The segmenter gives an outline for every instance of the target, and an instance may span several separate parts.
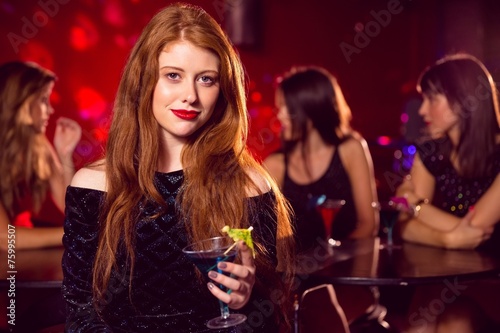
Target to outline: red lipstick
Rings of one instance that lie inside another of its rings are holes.
[[[172,110],[173,114],[180,118],[184,120],[191,120],[196,118],[200,113],[200,112],[189,110],[179,110],[175,109],[177,110]]]

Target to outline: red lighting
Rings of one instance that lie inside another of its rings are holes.
[[[80,115],[82,119],[89,119],[96,120],[101,119],[106,110],[107,105],[103,97],[96,91],[92,88],[88,87],[81,87],[78,91],[75,97],[78,107]]]
[[[273,108],[269,106],[264,106],[260,108],[260,112],[261,117],[268,118],[272,117],[274,116],[273,112]]]
[[[391,141],[390,137],[386,136],[379,136],[377,140],[378,144],[384,146],[389,145]]]
[[[100,127],[94,130],[94,135],[96,139],[100,142],[104,142],[107,138],[108,134],[108,129],[104,127]]]
[[[28,44],[20,46],[20,58],[25,61],[32,61],[40,65],[45,68],[52,70],[54,69],[54,58],[52,54],[46,46],[32,39]]]
[[[254,92],[251,94],[251,98],[252,102],[257,103],[261,102],[262,98],[262,94],[258,92]]]
[[[75,24],[70,30],[70,42],[73,47],[77,50],[82,51],[86,50],[94,46],[98,43],[99,39],[99,35],[95,26],[93,22],[89,19],[83,15],[79,15],[76,20]]]
[[[52,105],[56,105],[60,103],[61,101],[61,96],[58,92],[58,91],[53,90],[51,95],[50,97],[50,101]]]
[[[114,26],[121,27],[125,25],[126,19],[125,20],[124,14],[119,2],[115,0],[116,1],[106,1],[105,4],[105,8],[103,14],[106,21],[110,24]]]

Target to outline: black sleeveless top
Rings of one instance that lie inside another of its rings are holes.
[[[482,196],[486,192],[500,172],[500,145],[497,145],[492,161],[492,172],[490,175],[478,178],[467,178],[460,176],[454,168],[450,160],[443,155],[441,146],[444,142],[437,140],[430,140],[416,145],[417,150],[425,168],[435,177],[435,184],[434,195],[432,204],[441,209],[458,217],[462,217],[466,215],[470,207],[474,205]],[[494,232],[490,239],[480,245],[479,249],[487,249],[500,253],[500,225],[497,221]]]
[[[287,167],[285,173],[282,191],[285,196],[290,202],[295,214],[294,220],[296,240],[299,252],[304,251],[313,247],[317,246],[319,242],[325,239],[325,229],[321,215],[317,210],[315,204],[320,196],[325,196],[329,199],[342,199],[347,202],[341,209],[335,218],[332,225],[331,234],[334,239],[344,239],[349,237],[356,227],[357,221],[357,216],[355,208],[351,185],[347,174],[342,163],[337,147],[326,172],[317,180],[312,183],[305,185],[297,184],[289,177]],[[285,165],[289,164],[285,156]]]
[[[230,329],[210,330],[204,325],[209,319],[220,316],[218,300],[209,292],[205,281],[201,280],[193,263],[181,251],[187,244],[187,236],[184,224],[176,215],[176,197],[183,182],[183,171],[168,173],[155,173],[155,185],[169,207],[165,214],[154,204],[141,205],[139,219],[136,226],[135,252],[136,256],[133,281],[129,282],[129,271],[126,264],[124,251],[118,251],[117,256],[118,267],[113,271],[106,296],[99,304],[102,309],[101,317],[95,310],[92,300],[92,267],[98,243],[99,224],[98,219],[100,204],[106,192],[69,186],[66,195],[66,209],[65,232],[63,240],[65,251],[62,263],[64,275],[62,292],[67,304],[67,316],[66,331],[71,332],[206,332],[214,333],[259,332],[273,333],[279,330],[272,314],[278,309],[269,293],[278,289],[275,285],[269,285],[269,281],[262,281],[262,271],[257,268],[256,282],[249,303],[240,310],[233,310],[247,315],[247,321]],[[276,219],[273,211],[275,196],[270,192],[262,195],[245,199],[248,204],[258,206],[248,219],[254,228],[253,239],[263,245],[267,251],[256,255],[267,255],[272,264],[276,264]],[[131,283],[131,293],[129,297],[129,283]]]

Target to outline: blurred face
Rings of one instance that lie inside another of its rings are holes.
[[[288,110],[285,101],[283,92],[278,88],[275,93],[275,106],[277,110],[277,117],[280,122],[281,126],[282,136],[284,140],[292,140],[292,124]]]
[[[37,133],[45,133],[48,123],[50,116],[54,111],[50,103],[50,97],[52,90],[54,86],[54,82],[48,82],[42,89],[34,98],[30,104],[30,110],[32,121],[32,125]]]
[[[428,128],[430,135],[434,138],[438,138],[453,131],[457,131],[459,122],[458,117],[452,110],[444,94],[424,95],[423,96],[423,102],[419,110],[419,113],[423,118]]]
[[[177,141],[182,142],[207,122],[212,114],[218,98],[220,89],[219,84],[219,58],[214,53],[185,41],[178,41],[167,45],[159,57],[159,79],[156,85],[153,98],[153,114],[161,128],[161,132],[165,142]]]

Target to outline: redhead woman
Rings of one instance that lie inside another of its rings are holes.
[[[273,180],[245,148],[248,129],[243,67],[233,47],[217,22],[199,7],[174,3],[154,16],[144,29],[127,62],[118,90],[105,158],[77,172],[67,192],[63,266],[64,274],[63,293],[68,305],[67,330],[73,332],[89,331],[112,332],[207,332],[206,322],[219,314],[219,300],[228,304],[232,312],[244,313],[248,319],[234,329],[241,332],[278,332],[280,323],[288,323],[290,281],[293,274],[293,236],[286,203]],[[254,258],[248,246],[239,241],[240,262],[220,263],[217,268],[230,275],[220,274],[213,270],[204,276],[199,275],[195,266],[181,250],[191,242],[222,235],[224,225],[238,229],[253,227],[253,237],[256,253]],[[230,294],[220,290],[220,284],[230,289]],[[235,331],[228,328],[216,332]]]

